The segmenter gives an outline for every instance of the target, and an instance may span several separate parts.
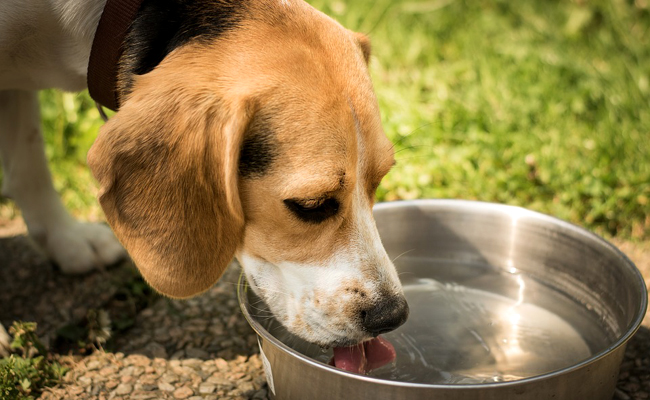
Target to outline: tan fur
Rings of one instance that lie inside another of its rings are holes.
[[[261,178],[241,182],[241,193],[247,226],[243,245],[253,254],[268,261],[318,262],[331,257],[333,251],[347,243],[354,214],[358,212],[369,213],[377,185],[393,164],[392,146],[383,133],[378,108],[365,62],[365,57],[357,41],[361,36],[370,46],[366,37],[347,31],[337,24],[325,25],[320,21],[313,27],[318,34],[322,53],[311,53],[317,58],[307,65],[295,53],[306,51],[307,44],[299,41],[299,32],[287,33],[296,43],[290,48],[283,42],[286,38],[272,31],[260,32],[260,39],[266,37],[255,56],[259,66],[274,65],[273,71],[265,71],[281,77],[291,76],[292,86],[279,87],[265,96],[264,100],[275,107],[274,123],[280,144],[281,160],[271,173]],[[342,203],[342,210],[336,218],[315,227],[296,220],[283,205],[281,200],[288,198],[318,198],[326,194],[335,196]],[[352,206],[352,197],[358,179],[367,186],[368,208],[361,211]],[[358,138],[352,109],[356,113],[362,137]],[[356,167],[361,156],[365,169],[357,172]],[[340,187],[340,177],[344,177],[344,186]],[[362,142],[365,148],[359,148],[359,138]],[[271,238],[265,232],[274,232]]]
[[[187,65],[177,61],[198,49],[187,48],[179,51],[161,64],[159,68],[137,80],[136,89],[120,110],[102,129],[88,156],[88,162],[101,186],[100,201],[114,232],[128,251],[147,281],[160,292],[173,297],[187,297],[207,289],[219,278],[240,242],[244,224],[236,179],[239,148],[252,109],[235,93],[227,97],[217,97],[218,88],[201,71],[207,68],[198,54],[193,64]],[[188,81],[187,74],[196,78]]]
[[[121,109],[103,128],[89,155],[89,164],[101,186],[100,201],[118,238],[129,252],[147,281],[157,290],[172,297],[187,297],[207,289],[218,279],[240,245],[258,257],[273,261],[317,262],[326,259],[348,240],[356,213],[371,213],[375,188],[393,163],[392,148],[382,131],[378,109],[366,65],[371,45],[365,36],[352,33],[310,7],[297,3],[283,10],[279,2],[274,10],[251,8],[258,15],[233,32],[208,45],[192,43],[174,51],[152,72],[135,79],[132,94],[124,101]],[[269,173],[260,178],[242,179],[237,176],[238,152],[250,120],[261,109],[269,116],[280,156]],[[288,198],[317,198],[334,195],[342,205],[338,216],[316,226],[295,219],[282,203]],[[363,206],[360,210],[353,199],[358,182],[365,188]]]
[[[356,39],[361,49],[365,59],[366,63],[369,63],[371,54],[371,43],[369,37],[364,34],[359,33],[355,33]]]

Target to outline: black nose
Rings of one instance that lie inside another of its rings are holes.
[[[382,299],[382,301],[370,308],[366,309],[361,312],[361,324],[364,330],[375,336],[391,331],[399,327],[407,320],[409,312],[409,308],[405,298],[402,296],[390,296]]]

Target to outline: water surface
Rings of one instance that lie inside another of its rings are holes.
[[[398,355],[395,361],[367,374],[376,378],[431,384],[465,384],[510,381],[547,373],[573,365],[606,348],[615,334],[604,329],[597,316],[569,296],[543,284],[513,268],[505,271],[488,266],[434,261],[423,259],[403,257],[396,261],[410,309],[410,319],[400,328],[383,336],[393,344]],[[274,319],[266,317],[258,319],[268,331],[287,345],[312,358],[328,364],[333,352],[305,342],[289,333]]]

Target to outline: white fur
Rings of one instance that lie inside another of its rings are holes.
[[[254,256],[243,247],[238,250],[236,256],[242,266],[248,282],[256,294],[267,304],[274,315],[289,331],[305,340],[322,346],[347,345],[370,339],[371,335],[360,325],[360,311],[384,301],[386,296],[403,297],[403,290],[395,267],[385,251],[372,215],[372,205],[367,194],[363,171],[368,169],[364,139],[360,132],[360,125],[353,107],[349,105],[356,125],[356,150],[358,155],[352,199],[351,211],[346,217],[352,220],[350,233],[338,248],[333,248],[327,260],[298,263],[278,260],[273,262]],[[363,291],[366,297],[360,297],[354,290]]]
[[[105,0],[44,0],[40,1],[18,0],[1,0],[0,5],[0,90],[16,89],[21,90],[39,90],[54,87],[70,91],[83,90],[86,86],[86,73],[92,42]]]
[[[108,227],[101,225],[78,223],[66,212],[53,187],[43,147],[37,91],[52,87],[70,91],[83,90],[86,86],[86,73],[93,37],[106,0],[0,0],[0,153],[4,174],[2,193],[14,199],[21,209],[30,234],[59,266],[64,273],[82,273],[114,263],[127,255]],[[0,354],[8,344],[8,336],[0,324]]]
[[[9,335],[1,323],[0,325],[0,357],[5,357],[9,355],[10,349],[10,339]]]
[[[0,150],[4,171],[3,193],[13,198],[21,208],[30,233],[66,273],[80,273],[109,264],[126,254],[107,227],[81,224],[73,220],[64,209],[53,187],[47,166],[40,129],[37,96],[37,90],[54,87],[72,91],[85,89],[87,65],[93,38],[105,0],[0,0]],[[354,227],[352,236],[343,248],[333,249],[330,259],[320,263],[300,264],[285,262],[274,265],[250,255],[243,249],[239,250],[238,257],[252,285],[276,315],[290,330],[308,340],[326,345],[364,340],[370,338],[353,319],[343,313],[345,306],[358,301],[346,289],[345,283],[352,280],[371,297],[379,297],[380,288],[401,296],[402,289],[394,267],[382,245],[372,218],[371,207],[361,181],[357,181],[354,196]],[[0,329],[0,350],[9,343]],[[357,167],[360,171],[364,167],[361,159]],[[359,134],[358,146],[364,146]],[[313,299],[315,291],[319,293],[319,299]],[[281,0],[288,7],[289,1]]]
[[[345,308],[363,299],[345,290],[353,280],[356,287],[365,291],[367,298],[378,302],[382,294],[382,289],[389,288],[393,295],[403,295],[403,290],[396,271],[383,246],[379,237],[366,196],[363,191],[361,182],[357,182],[354,195],[354,203],[355,217],[352,237],[342,248],[334,249],[329,259],[320,263],[301,264],[289,262],[281,262],[275,265],[265,260],[253,256],[244,249],[239,250],[237,257],[244,270],[248,282],[258,296],[263,299],[277,319],[290,331],[305,340],[325,346],[346,344],[354,342],[360,342],[372,338],[369,334],[363,330],[354,316],[344,312]]]

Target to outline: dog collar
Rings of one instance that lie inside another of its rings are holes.
[[[117,89],[118,62],[122,52],[122,45],[132,23],[141,5],[144,0],[107,0],[104,8],[93,40],[87,74],[87,79],[89,94],[98,104],[115,111],[119,108],[119,103]]]

